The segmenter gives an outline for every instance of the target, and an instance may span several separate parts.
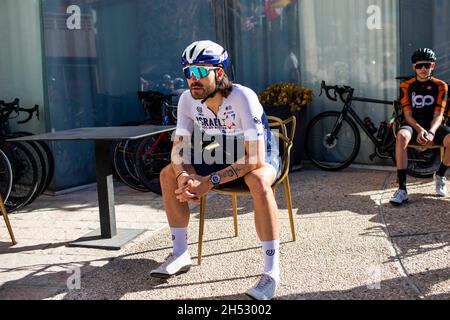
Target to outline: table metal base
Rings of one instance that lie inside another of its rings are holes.
[[[69,247],[78,247],[93,248],[111,250],[119,250],[127,243],[132,240],[146,231],[147,230],[141,229],[117,229],[117,233],[114,237],[110,238],[102,238],[101,235],[100,229],[98,229],[68,244]]]

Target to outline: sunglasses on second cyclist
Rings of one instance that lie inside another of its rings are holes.
[[[415,65],[415,69],[418,70],[422,69],[424,66],[427,70],[431,68],[432,64],[433,63],[418,63],[416,64]]]
[[[211,70],[219,69],[216,67],[196,66],[190,66],[183,68],[183,70],[184,74],[187,79],[191,79],[194,75],[196,79],[200,79],[208,76]]]

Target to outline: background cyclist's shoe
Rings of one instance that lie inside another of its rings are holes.
[[[434,177],[434,179],[436,187],[436,192],[439,196],[443,197],[447,196],[448,192],[446,184],[446,180],[447,180],[445,176],[443,177],[439,176],[435,174]]]
[[[407,192],[405,190],[399,189],[399,191],[398,189],[390,200],[390,203],[396,206],[400,206],[401,205],[409,200]]]
[[[161,265],[157,268],[151,271],[150,274],[153,277],[164,279],[184,273],[190,270],[192,263],[189,253],[187,251],[178,257],[172,254],[169,255]]]
[[[263,274],[261,278],[255,286],[247,291],[246,294],[247,295],[252,298],[258,300],[271,300],[277,288],[279,280],[275,278],[268,274]]]

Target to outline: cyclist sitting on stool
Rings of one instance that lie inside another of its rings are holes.
[[[447,101],[448,89],[448,85],[444,82],[431,76],[436,63],[436,54],[430,49],[426,48],[422,48],[415,51],[412,57],[413,67],[416,73],[415,77],[401,83],[400,88],[400,102],[404,117],[404,123],[397,133],[396,148],[396,157],[399,187],[390,201],[394,205],[401,205],[408,200],[408,195],[406,187],[406,180],[408,159],[407,148],[411,140],[423,146],[428,147],[434,145],[442,145],[446,148],[442,164],[434,176],[437,195],[444,197],[447,195],[446,179],[445,175],[447,170],[450,165],[450,127],[446,126],[442,123]]]
[[[181,95],[178,106],[177,126],[172,155],[172,163],[162,170],[160,177],[164,205],[171,230],[173,243],[173,253],[167,257],[164,263],[150,273],[152,277],[167,278],[187,271],[192,266],[187,244],[187,229],[189,221],[189,202],[196,202],[212,188],[239,179],[248,186],[253,198],[256,230],[262,243],[264,259],[264,272],[257,285],[246,292],[252,298],[264,300],[272,298],[279,283],[279,241],[277,213],[278,209],[271,187],[280,170],[281,161],[278,152],[278,148],[273,145],[273,138],[266,116],[255,92],[247,87],[231,83],[224,70],[228,64],[228,54],[221,46],[211,41],[197,41],[188,46],[183,53],[182,60],[183,70],[190,89]],[[194,154],[194,161],[185,158],[185,152],[189,148],[183,148],[182,158],[177,149],[191,139],[196,126],[209,135],[227,137],[239,134],[243,136],[241,147],[243,161],[220,163],[207,161],[202,155],[197,163]]]

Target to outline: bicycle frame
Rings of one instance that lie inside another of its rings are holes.
[[[348,113],[363,130],[377,148],[383,147],[383,141],[379,141],[374,134],[371,133],[366,127],[361,119],[351,106],[353,101],[364,102],[378,104],[392,105],[393,101],[380,100],[367,98],[357,97],[352,97],[349,101],[345,103],[342,111],[340,111],[344,114],[344,118]]]

